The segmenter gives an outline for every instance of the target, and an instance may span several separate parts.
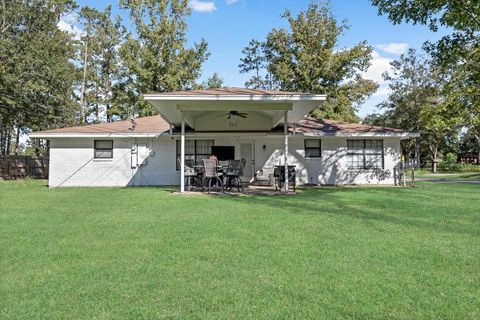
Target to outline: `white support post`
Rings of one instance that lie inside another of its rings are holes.
[[[284,155],[285,177],[285,193],[289,193],[289,181],[288,162],[288,120],[287,111],[284,111],[284,140],[284,148],[285,146]]]
[[[181,128],[181,157],[180,161],[181,163],[180,168],[181,174],[180,191],[181,193],[185,192],[185,122],[183,113],[182,111]]]

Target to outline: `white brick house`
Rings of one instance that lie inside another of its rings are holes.
[[[183,185],[182,171],[177,164],[177,159],[191,159],[198,162],[214,153],[222,160],[245,159],[244,181],[270,184],[274,165],[296,165],[297,184],[332,185],[357,184],[396,184],[398,177],[398,168],[400,161],[400,141],[417,135],[402,130],[325,120],[321,121],[308,117],[308,113],[324,101],[326,96],[233,88],[189,91],[148,95],[144,96],[162,115],[108,123],[67,128],[31,133],[31,137],[48,139],[50,143],[49,187],[76,186],[120,186]]]

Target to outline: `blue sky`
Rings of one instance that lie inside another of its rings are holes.
[[[310,2],[309,0],[189,0],[193,11],[188,21],[189,25],[188,37],[189,45],[203,38],[208,42],[211,56],[204,66],[202,81],[216,71],[223,77],[225,86],[243,86],[249,76],[239,74],[238,66],[242,50],[252,38],[262,40],[272,28],[285,26],[285,20],[280,18],[285,9],[297,12],[306,8]],[[399,54],[408,48],[415,48],[419,49],[426,40],[436,41],[444,34],[445,30],[435,33],[431,32],[427,27],[408,24],[394,25],[384,16],[377,16],[377,8],[371,5],[369,0],[332,0],[332,9],[338,20],[347,19],[350,27],[340,39],[339,48],[350,47],[359,42],[365,40],[371,45],[375,47],[371,67],[365,76],[380,83],[380,89],[365,104],[360,107],[359,115],[363,116],[374,111],[377,104],[386,99],[388,93],[387,86],[381,78],[381,73],[389,68],[389,62],[393,59],[398,58]],[[87,5],[101,9],[110,3],[115,7],[115,12],[128,20],[127,13],[118,11],[117,1],[80,0],[79,5]]]

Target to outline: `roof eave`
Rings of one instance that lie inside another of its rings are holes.
[[[103,134],[97,133],[47,133],[37,132],[29,134],[29,138],[41,138],[45,139],[58,138],[155,138],[163,134],[165,132],[157,133],[101,133]]]
[[[280,95],[271,95],[267,94],[261,95],[234,95],[230,94],[208,95],[203,95],[199,94],[195,95],[186,95],[164,94],[144,94],[143,96],[145,100],[150,101],[306,101],[326,101],[326,95],[322,95],[314,94],[316,95],[302,94]]]
[[[335,137],[372,137],[398,137],[402,139],[414,138],[419,137],[418,133],[403,132],[395,133],[397,132],[385,133],[364,133],[360,132],[352,133],[316,133],[300,132],[296,132],[295,135],[312,136]]]

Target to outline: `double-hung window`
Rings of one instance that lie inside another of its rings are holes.
[[[198,165],[202,164],[202,159],[209,159],[211,155],[211,149],[214,144],[214,140],[185,140],[185,159],[194,161],[195,164]],[[176,146],[177,171],[181,170],[179,166],[179,161],[181,157],[181,141],[177,139]]]
[[[358,169],[384,169],[384,157],[383,140],[366,140],[356,139],[354,140],[347,140],[347,156],[348,168],[353,170]]]
[[[113,157],[113,140],[95,140],[94,143],[94,158],[97,159],[112,159]]]
[[[321,140],[319,139],[305,139],[304,142],[305,157],[308,158],[320,158],[321,156]]]

